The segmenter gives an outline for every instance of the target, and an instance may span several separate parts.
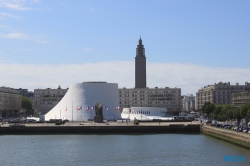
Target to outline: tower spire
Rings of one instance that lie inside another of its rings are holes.
[[[139,44],[138,44],[136,49],[135,66],[135,88],[146,88],[146,63],[145,50],[144,45],[142,45],[141,35],[140,34]]]
[[[141,37],[140,35],[139,44],[137,45],[136,52],[136,57],[140,56],[141,57],[145,57],[145,52],[144,45],[142,45],[142,42]]]

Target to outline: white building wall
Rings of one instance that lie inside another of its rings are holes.
[[[45,115],[45,120],[54,119],[66,119],[76,121],[85,121],[89,119],[93,119],[94,114],[95,110],[89,111],[85,110],[89,105],[89,108],[99,102],[103,104],[103,108],[108,106],[108,111],[103,111],[103,116],[105,120],[108,117],[114,117],[119,118],[122,116],[117,112],[115,108],[119,106],[118,88],[118,84],[114,83],[95,83],[89,82],[87,83],[80,83],[72,84],[65,95],[59,103],[51,110]],[[77,107],[82,107],[82,110],[77,111]]]

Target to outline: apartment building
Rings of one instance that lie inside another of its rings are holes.
[[[181,88],[171,88],[167,87],[165,88],[160,88],[156,87],[154,88],[134,88],[128,89],[124,87],[124,88],[118,90],[119,92],[119,103],[122,110],[122,108],[135,107],[152,107],[167,108],[167,111],[177,115],[181,110]]]
[[[5,87],[0,87],[0,116],[4,117],[8,117],[15,116],[21,108],[21,94],[20,96],[19,91],[14,90],[13,88]]]
[[[250,89],[246,89],[245,91],[237,92],[233,92],[231,96],[232,105],[234,105],[236,107],[241,107],[239,106],[243,105],[247,103],[250,103]]]
[[[209,85],[205,86],[198,90],[198,91],[196,94],[196,109],[201,110],[205,102],[209,102],[215,104],[232,104],[232,100],[231,102],[232,97],[232,93],[239,92],[244,92],[246,88],[250,88],[250,83],[246,82],[245,81],[245,85],[239,85],[237,82],[236,85],[230,85],[230,82],[225,83],[221,82],[217,83],[213,84],[215,85]]]
[[[53,107],[57,105],[62,98],[63,98],[66,93],[68,89],[62,89],[59,84],[59,87],[56,89],[46,88],[48,89],[35,89],[34,92],[34,109],[35,113],[37,113],[43,115],[50,111]]]

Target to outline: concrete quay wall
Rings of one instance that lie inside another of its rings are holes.
[[[111,133],[118,134],[134,134],[161,133],[199,133],[200,131],[200,125],[198,124],[186,124],[188,125],[180,124],[171,124],[167,125],[125,125],[121,126],[117,125],[106,125],[108,126],[99,125],[73,126],[75,125],[69,126],[55,126],[26,126],[22,126],[0,127],[0,135],[9,134],[113,134]]]
[[[238,132],[231,130],[220,128],[215,127],[207,125],[203,125],[202,128],[202,132],[205,134],[221,139],[232,143],[238,145],[245,147],[250,149],[250,134],[239,132]]]

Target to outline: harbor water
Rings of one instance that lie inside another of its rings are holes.
[[[201,134],[155,134],[147,135],[142,134],[138,135],[0,135],[0,165],[4,166],[15,165],[63,165],[67,166],[84,165],[122,165],[126,166],[131,165],[209,165],[249,165],[250,161],[250,150],[212,137]],[[232,157],[243,156],[245,160],[237,161],[226,161],[224,157]]]

